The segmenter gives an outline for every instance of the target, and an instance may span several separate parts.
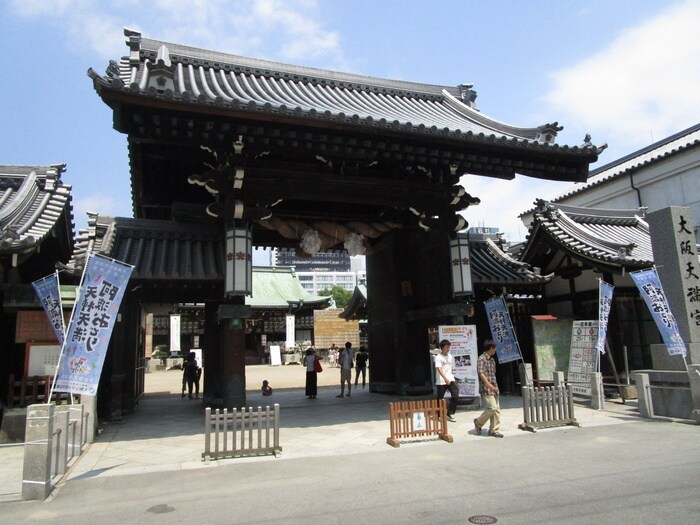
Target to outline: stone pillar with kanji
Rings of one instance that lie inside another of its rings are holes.
[[[667,356],[652,347],[652,357],[660,358],[656,362],[671,362],[674,369],[684,369],[687,363],[693,404],[692,417],[700,424],[700,266],[696,241],[693,230],[694,223],[690,207],[669,207],[649,214],[647,218],[650,228],[655,265],[671,310],[675,318],[682,338],[687,348],[686,363],[682,362],[678,359],[666,361]],[[664,347],[664,345],[651,345],[655,347]]]

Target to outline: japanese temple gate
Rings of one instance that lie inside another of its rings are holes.
[[[143,302],[190,301],[206,303],[205,362],[220,365],[210,370],[204,387],[207,405],[240,406],[245,404],[245,371],[242,320],[249,314],[243,302],[251,247],[293,247],[308,254],[336,249],[367,255],[367,284],[370,298],[368,335],[372,358],[372,392],[425,394],[432,389],[428,329],[441,324],[463,324],[471,309],[469,290],[456,295],[452,280],[452,265],[467,263],[451,257],[450,242],[467,225],[460,212],[479,200],[468,193],[468,174],[511,179],[517,174],[559,181],[584,181],[600,150],[588,142],[579,147],[560,146],[553,142],[559,129],[556,123],[530,128],[513,127],[491,119],[476,110],[471,84],[449,87],[388,80],[269,62],[152,40],[125,29],[129,55],[110,63],[104,75],[88,71],[98,95],[113,111],[113,127],[128,137],[134,217],[144,223],[143,231],[114,229],[112,255],[137,266],[132,293],[128,293],[122,310],[124,319],[112,342],[110,404],[113,411],[130,403],[129,378],[139,346],[139,304]],[[186,255],[176,251],[164,254],[162,261],[142,249],[146,232],[165,231],[174,238],[190,232]]]

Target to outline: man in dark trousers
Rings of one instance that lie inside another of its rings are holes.
[[[194,387],[196,392],[195,397],[198,398],[199,392],[199,381],[201,369],[198,366],[196,359],[196,355],[193,351],[188,354],[187,360],[183,368],[183,380],[187,383],[188,393],[188,398],[193,400],[192,392]],[[184,387],[183,389],[183,398],[184,396]]]
[[[459,392],[453,372],[454,366],[454,359],[450,352],[451,343],[445,339],[439,342],[440,352],[435,358],[437,397],[438,400],[443,399],[447,390],[450,391],[451,397],[447,411],[447,419],[452,422],[456,422],[454,415],[456,411],[457,403]]]

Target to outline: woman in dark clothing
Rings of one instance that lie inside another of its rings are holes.
[[[198,398],[199,392],[199,378],[200,370],[197,364],[196,357],[194,352],[190,352],[188,355],[187,360],[184,366],[183,374],[188,388],[188,398],[193,399],[192,393],[194,385],[196,394],[196,398]]]
[[[367,361],[369,356],[365,347],[364,346],[360,348],[360,352],[356,355],[355,360],[356,367],[355,386],[356,388],[358,385],[358,380],[361,373],[362,375],[362,385],[363,389],[365,388],[366,380]]]
[[[317,396],[317,373],[315,365],[315,361],[318,359],[313,348],[308,348],[303,359],[303,363],[306,367],[306,374],[305,395],[310,399],[315,399]]]

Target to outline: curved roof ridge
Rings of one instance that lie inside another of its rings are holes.
[[[0,165],[0,186],[3,190],[0,199],[0,243],[4,252],[25,253],[39,251],[43,240],[52,234],[56,234],[60,226],[64,225],[71,244],[73,232],[71,197],[71,186],[61,182],[61,174],[65,168],[65,164],[43,166]]]
[[[384,78],[297,65],[216,51],[143,37],[138,33],[132,31],[129,36],[133,41],[139,41],[139,50],[151,52],[158,55],[161,46],[166,46],[171,57],[185,57],[210,63],[214,66],[229,66],[256,71],[262,74],[301,77],[309,81],[320,81],[355,84],[378,88],[402,91],[410,93],[435,95],[439,97],[444,89],[458,96],[461,94],[459,87],[414,82]],[[176,58],[176,62],[181,61]]]
[[[443,94],[446,104],[452,109],[464,116],[496,131],[519,138],[525,137],[534,140],[544,142],[553,142],[557,132],[562,130],[562,127],[558,127],[558,123],[546,124],[541,126],[525,128],[511,125],[494,118],[486,116],[475,108],[463,102],[445,90]],[[551,130],[551,134],[546,138],[543,130]]]

